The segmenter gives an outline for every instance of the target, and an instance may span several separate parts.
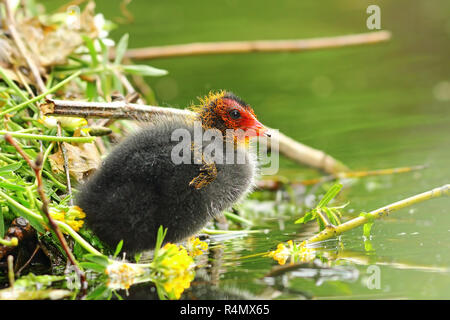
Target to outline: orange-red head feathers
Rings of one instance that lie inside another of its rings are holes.
[[[211,93],[207,96],[201,99],[200,97],[201,105],[192,107],[193,111],[197,112],[204,128],[215,128],[221,130],[224,134],[227,129],[238,130],[242,130],[246,136],[258,136],[266,134],[266,128],[258,121],[252,108],[240,98],[229,92],[223,91],[215,93]]]

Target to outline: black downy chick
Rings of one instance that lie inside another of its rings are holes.
[[[107,157],[100,168],[82,187],[75,201],[86,213],[86,223],[102,241],[114,248],[120,240],[124,239],[123,250],[130,254],[154,248],[158,229],[161,225],[168,230],[164,242],[177,242],[195,234],[211,219],[217,216],[245,196],[252,188],[256,172],[256,160],[247,147],[249,136],[264,135],[266,130],[258,121],[251,107],[233,94],[224,91],[205,97],[200,106],[194,108],[195,116],[191,117],[152,118],[151,123],[119,144]],[[179,148],[181,139],[172,139],[173,132],[179,128],[194,138],[196,123],[203,135],[209,128],[218,134],[219,143],[223,145],[223,159],[227,153],[225,143],[231,139],[226,134],[226,129],[243,130],[246,137],[231,135],[232,152],[237,160],[237,153],[244,151],[245,161],[213,161],[205,153],[208,143],[203,142],[201,149],[195,148],[191,141],[186,151],[191,151],[187,163],[176,164],[173,160],[174,147]],[[198,154],[194,150],[203,151]]]

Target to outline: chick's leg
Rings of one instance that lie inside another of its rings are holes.
[[[189,184],[191,186],[195,188],[196,189],[200,189],[206,186],[212,182],[213,181],[214,181],[217,175],[217,170],[216,166],[214,162],[207,162],[203,156],[202,157],[202,166],[200,167],[200,171],[199,175],[193,178]]]
[[[217,169],[214,161],[209,157],[203,153],[202,146],[197,144],[194,141],[191,146],[191,151],[192,149],[194,159],[194,163],[202,165],[199,170],[199,174],[190,181],[189,185],[197,190],[202,188],[214,181],[217,176]]]

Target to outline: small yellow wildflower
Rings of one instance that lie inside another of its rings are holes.
[[[74,231],[78,231],[82,227],[84,223],[83,219],[87,216],[80,207],[76,206],[71,206],[67,212],[50,206],[49,210],[50,216],[54,219],[65,223],[69,225]]]
[[[188,254],[186,249],[181,246],[176,245],[171,243],[168,243],[161,249],[163,254],[166,253],[167,255],[163,260],[161,264],[165,267],[171,270],[182,271],[187,269],[191,267],[194,263],[193,259]]]
[[[50,207],[49,210],[50,215],[53,219],[64,222],[65,220],[65,212],[63,211],[61,211],[53,207]]]
[[[285,264],[287,259],[291,256],[292,252],[292,250],[291,250],[284,245],[283,243],[279,243],[276,250],[274,251],[269,252],[268,256],[273,258],[275,260],[281,265],[283,265]]]
[[[179,299],[184,290],[190,287],[190,284],[195,275],[193,268],[195,264],[193,258],[188,253],[186,249],[181,246],[178,246],[174,244],[168,243],[161,249],[161,253],[164,257],[160,264],[161,268],[161,274],[163,278],[163,285],[164,289],[169,295],[173,295],[177,299]]]
[[[188,240],[187,245],[187,250],[189,254],[191,257],[195,257],[201,255],[208,249],[208,245],[206,242],[202,241],[197,237],[192,237]]]
[[[194,278],[195,274],[192,270],[188,270],[177,276],[172,278],[165,282],[163,286],[165,291],[174,295],[175,298],[178,299],[180,298],[185,289],[189,288],[191,282]]]
[[[294,263],[294,261],[307,262],[313,260],[315,257],[315,249],[307,248],[303,243],[299,245],[294,245],[293,241],[289,240],[287,243],[288,247],[281,243],[278,244],[277,249],[268,253],[267,256],[271,257],[275,260],[281,265],[285,264],[288,258],[291,258],[291,263]]]
[[[113,261],[106,269],[105,272],[109,278],[107,284],[108,287],[114,290],[117,289],[129,289],[130,286],[137,282],[139,277],[144,274],[145,270],[139,266],[134,264],[117,261]]]

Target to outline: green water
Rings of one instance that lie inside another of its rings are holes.
[[[148,80],[160,104],[183,107],[214,88],[232,90],[251,104],[262,122],[306,144],[323,150],[357,170],[428,164],[428,169],[414,173],[361,179],[348,184],[338,199],[339,203],[351,202],[345,213],[348,218],[450,182],[450,1],[397,0],[375,2],[380,5],[382,29],[393,31],[393,38],[389,43],[302,53],[279,53],[205,56],[154,60],[150,62],[153,66],[169,70],[169,76]],[[322,278],[306,273],[287,273],[284,279],[276,279],[275,284],[265,282],[263,278],[277,263],[266,257],[240,258],[252,254],[274,250],[278,242],[292,239],[303,240],[317,230],[292,224],[298,216],[275,215],[273,211],[259,217],[257,222],[269,228],[271,232],[223,241],[224,249],[216,263],[216,274],[220,287],[232,287],[266,297],[296,299],[305,295],[320,298],[450,298],[450,201],[449,197],[426,202],[398,212],[375,224],[372,230],[373,252],[365,253],[361,227],[342,236],[343,248],[340,253],[350,259],[337,262],[328,270],[331,276]],[[130,47],[138,47],[206,41],[306,38],[366,32],[366,7],[376,1],[236,1],[134,1],[128,6],[135,19],[134,23],[120,26],[111,35],[116,39],[126,32],[130,33]],[[282,159],[280,174],[302,179],[319,176],[319,172]],[[380,288],[369,289],[366,284],[369,266],[377,263],[380,269]],[[98,1],[98,10],[108,18],[120,17],[120,9],[110,1]],[[307,268],[310,274],[318,270]],[[330,252],[338,249],[331,245]]]

